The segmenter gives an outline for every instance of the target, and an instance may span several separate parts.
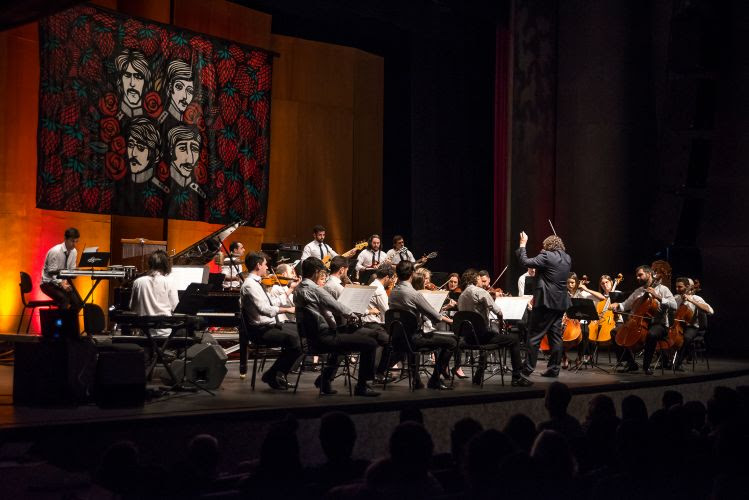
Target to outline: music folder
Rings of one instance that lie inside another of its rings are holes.
[[[595,302],[593,300],[585,298],[572,298],[571,301],[572,305],[567,309],[566,313],[567,317],[571,319],[593,321],[598,321],[599,316],[595,306]]]

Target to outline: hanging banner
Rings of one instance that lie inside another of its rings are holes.
[[[43,209],[193,220],[225,224],[241,218],[258,228],[265,225],[269,172],[270,119],[272,52],[128,16],[85,4],[40,21],[40,89],[38,143],[37,207]]]

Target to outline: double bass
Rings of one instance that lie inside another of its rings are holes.
[[[652,297],[649,293],[646,293],[638,299],[627,320],[617,332],[615,338],[616,345],[636,351],[643,347],[653,318],[657,315],[660,310],[660,306],[659,301]],[[660,284],[660,279],[654,279],[649,287],[654,288]]]
[[[600,301],[595,305],[599,316],[599,320],[591,323],[589,326],[589,340],[592,342],[607,342],[611,340],[611,333],[616,325],[615,313],[609,309],[610,303],[610,296],[604,300]],[[615,291],[619,283],[622,281],[623,277],[620,272],[614,282],[611,292]]]
[[[678,308],[674,314],[674,320],[668,332],[668,336],[669,344],[674,348],[679,349],[683,346],[684,340],[684,330],[686,326],[692,324],[697,311],[690,308],[687,301],[683,299],[683,303]],[[700,290],[700,284],[698,280],[694,280],[694,284],[690,286],[684,295],[692,295]]]

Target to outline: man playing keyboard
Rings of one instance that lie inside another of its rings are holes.
[[[178,293],[168,276],[171,271],[171,263],[166,253],[162,250],[157,250],[149,256],[148,263],[149,271],[147,275],[139,277],[133,282],[130,308],[139,316],[171,316],[178,303]],[[153,336],[168,336],[171,329],[158,329],[150,331]]]
[[[76,268],[77,254],[76,246],[80,236],[79,231],[73,227],[69,227],[64,234],[64,242],[54,246],[47,252],[42,273],[42,282],[40,286],[41,291],[51,298],[62,309],[80,310],[83,305],[82,299],[73,285],[67,279],[61,279],[57,276],[60,270],[72,269]]]

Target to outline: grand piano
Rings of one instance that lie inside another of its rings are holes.
[[[224,241],[237,229],[247,222],[243,220],[239,220],[223,227],[177,253],[171,259],[174,273],[180,272],[180,268],[206,268],[222,248],[228,253]],[[212,290],[207,292],[201,292],[202,305],[197,314],[202,320],[202,327],[239,327],[239,291]],[[126,286],[122,286],[115,294],[115,311],[120,312],[128,310],[131,290]],[[180,297],[185,293],[182,289],[179,293]]]

